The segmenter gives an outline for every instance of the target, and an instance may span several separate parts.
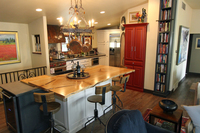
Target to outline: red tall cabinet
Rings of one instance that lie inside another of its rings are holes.
[[[135,69],[135,72],[130,74],[130,76],[129,80],[127,84],[127,89],[130,89],[139,91],[143,91],[144,85],[144,81],[145,63],[146,45],[146,41],[147,27],[148,23],[139,23],[137,24],[126,24],[124,25],[125,29],[125,50],[124,61],[124,65],[128,68]]]

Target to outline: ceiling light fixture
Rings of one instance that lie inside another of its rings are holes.
[[[43,9],[37,8],[36,11],[41,12],[42,10]]]
[[[75,5],[72,5],[72,0],[71,1],[71,5],[69,9],[69,15],[71,15],[69,20],[68,21],[66,25],[61,24],[63,23],[63,22],[59,20],[60,22],[60,27],[62,32],[68,32],[69,34],[72,33],[76,35],[74,36],[79,36],[82,32],[83,34],[86,33],[92,33],[92,28],[94,28],[94,21],[93,19],[88,22],[86,21],[84,16],[85,14],[84,8],[82,6],[82,0],[73,0],[75,1]],[[85,23],[85,27],[81,28],[79,26],[81,21],[83,21]]]
[[[105,12],[106,11],[101,11],[100,14],[104,14]]]
[[[107,25],[111,25],[109,22]]]

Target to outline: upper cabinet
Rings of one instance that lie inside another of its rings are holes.
[[[48,35],[48,43],[58,43],[65,42],[65,38],[63,33],[60,31],[60,27],[56,25],[47,25]]]

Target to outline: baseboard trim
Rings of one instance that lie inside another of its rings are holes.
[[[154,91],[146,89],[143,89],[143,92],[149,93],[153,94]]]
[[[185,77],[181,79],[178,83],[178,87],[177,88],[183,83],[186,78],[186,76],[183,76]]]

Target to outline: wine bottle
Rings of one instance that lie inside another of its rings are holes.
[[[76,65],[77,71],[77,76],[80,77],[80,66],[78,61],[77,63],[77,67]]]

